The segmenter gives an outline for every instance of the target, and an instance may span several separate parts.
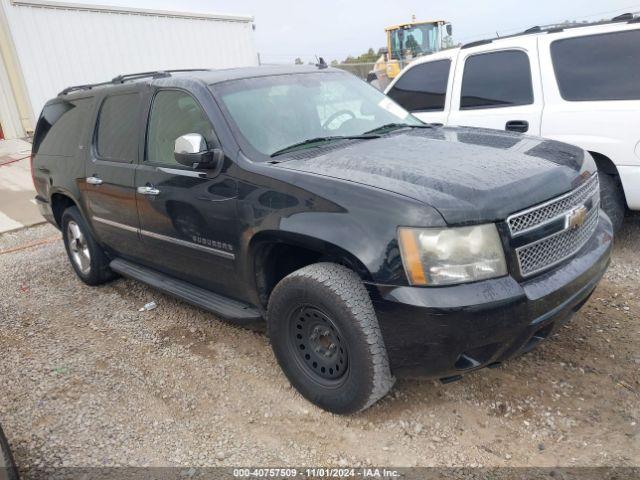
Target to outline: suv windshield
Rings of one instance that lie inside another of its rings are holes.
[[[212,89],[219,97],[228,116],[245,141],[258,152],[268,155],[309,140],[329,140],[333,137],[351,137],[360,135],[390,124],[399,127],[406,125],[424,125],[385,95],[356,77],[340,72],[324,72],[281,75],[237,80],[214,85]]]

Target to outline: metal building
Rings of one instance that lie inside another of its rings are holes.
[[[222,68],[257,65],[258,59],[253,32],[253,17],[240,15],[188,13],[70,3],[46,0],[0,0],[0,130],[6,138],[16,138],[31,133],[44,102],[69,85],[105,81],[123,73],[168,69],[195,68]]]

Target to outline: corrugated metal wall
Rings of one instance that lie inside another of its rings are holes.
[[[118,74],[161,69],[200,68],[223,68],[256,65],[257,61],[251,18],[225,19],[182,16],[170,16],[160,13],[107,10],[85,10],[71,5],[66,8],[55,8],[5,0],[1,0],[4,4],[9,25],[36,119],[45,101],[67,86],[109,80]]]
[[[9,139],[21,137],[24,133],[20,120],[20,114],[16,105],[15,99],[13,97],[13,89],[4,63],[4,59],[0,51],[0,128],[2,128],[2,136]]]

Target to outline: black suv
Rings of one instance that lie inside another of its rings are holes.
[[[608,265],[612,241],[611,223],[599,208],[597,170],[591,155],[573,146],[514,133],[466,128],[446,128],[422,123],[377,90],[341,70],[309,67],[263,67],[210,71],[168,71],[121,76],[108,83],[68,88],[45,105],[34,136],[32,168],[41,213],[62,231],[73,269],[86,284],[98,285],[120,274],[137,279],[236,323],[265,319],[276,358],[292,384],[309,400],[327,410],[344,414],[365,409],[387,394],[398,374],[425,375],[451,381],[468,372],[528,351],[570,317],[587,300]]]

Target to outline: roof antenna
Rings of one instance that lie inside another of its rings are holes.
[[[319,69],[325,69],[329,67],[323,58],[324,57],[319,57],[318,62],[315,66]]]

